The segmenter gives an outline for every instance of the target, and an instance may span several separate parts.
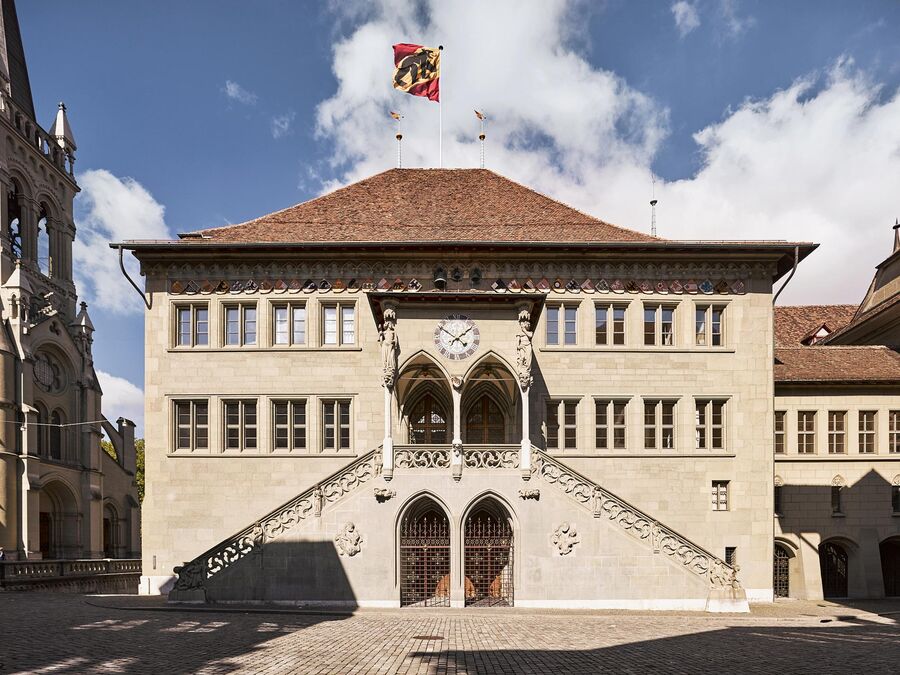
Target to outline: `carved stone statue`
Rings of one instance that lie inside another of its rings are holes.
[[[340,556],[344,556],[353,557],[361,551],[363,539],[355,525],[351,522],[347,522],[342,529],[335,537],[335,545]]]
[[[523,309],[519,314],[519,332],[517,335],[517,348],[516,362],[517,374],[522,391],[528,390],[533,380],[531,372],[532,367],[533,353],[532,339],[535,332],[531,328],[531,319],[529,311]]]
[[[396,331],[396,314],[394,309],[388,308],[384,309],[383,323],[380,327],[379,342],[381,346],[381,352],[383,367],[383,381],[386,388],[393,388],[396,379],[398,368],[399,343]]]

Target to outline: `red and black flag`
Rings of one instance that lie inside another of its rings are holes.
[[[439,83],[440,71],[440,50],[428,48],[419,45],[402,43],[393,45],[395,66],[393,81],[394,88],[416,96],[424,96],[433,101],[440,101]]]

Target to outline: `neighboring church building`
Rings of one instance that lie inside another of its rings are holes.
[[[774,585],[776,596],[814,598],[900,596],[900,352],[900,226],[895,226],[893,252],[880,265],[861,305],[776,307],[775,315],[775,479],[776,542],[774,562]]]
[[[781,241],[699,242],[665,240],[605,223],[486,170],[396,169],[247,223],[185,234],[175,241],[122,242],[140,261],[146,280],[146,492],[142,593],[170,592],[172,600],[328,602],[376,606],[481,605],[745,610],[748,602],[773,600],[774,351],[772,290],[816,245]]]
[[[37,124],[14,1],[0,0],[0,185],[3,193],[0,203],[0,299],[0,509],[0,543],[8,560],[132,557],[140,556],[140,513],[135,477],[134,423],[121,418],[114,427],[101,414],[101,395],[91,353],[94,329],[84,303],[79,305],[72,274],[72,247],[76,232],[73,220],[73,200],[79,190],[73,170],[76,146],[62,103],[48,133]],[[100,448],[104,431],[117,451],[118,462]],[[23,570],[23,573],[45,574],[47,570]]]

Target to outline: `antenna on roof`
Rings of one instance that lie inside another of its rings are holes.
[[[395,136],[398,144],[397,166],[398,169],[402,167],[402,144],[401,121],[404,117],[398,112],[390,111],[390,115],[397,123],[398,132]]]
[[[651,236],[656,237],[657,235],[656,212],[656,206],[658,202],[655,196],[655,176],[652,176],[652,197],[650,201],[651,209]]]
[[[479,136],[480,146],[480,168],[484,170],[485,162],[485,147],[484,143],[486,138],[484,131],[484,123],[486,116],[483,112],[476,110],[474,112],[480,123],[480,132]]]

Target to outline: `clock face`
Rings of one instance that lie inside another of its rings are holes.
[[[453,314],[440,321],[434,332],[434,342],[439,352],[448,359],[459,360],[469,357],[477,350],[480,340],[480,333],[478,328],[471,319],[463,315]]]

